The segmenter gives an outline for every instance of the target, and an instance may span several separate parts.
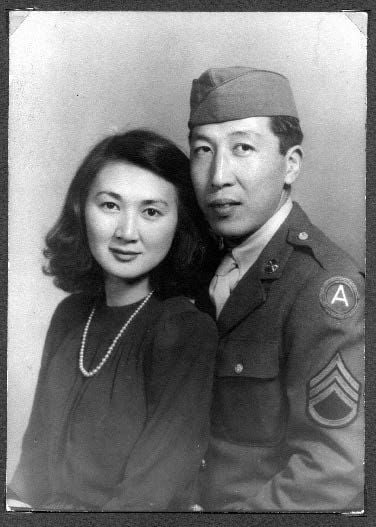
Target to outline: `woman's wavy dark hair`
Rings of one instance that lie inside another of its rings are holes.
[[[103,167],[110,162],[123,161],[151,171],[174,185],[178,196],[178,220],[176,232],[169,252],[164,260],[151,273],[152,286],[164,298],[180,294],[195,296],[201,286],[201,272],[203,268],[206,250],[211,256],[215,254],[214,240],[208,235],[208,228],[196,201],[189,171],[189,160],[181,150],[171,141],[151,131],[136,129],[125,133],[111,136],[103,140],[92,149],[83,161],[69,187],[61,215],[56,223],[46,236],[46,247],[42,253],[50,261],[43,269],[46,274],[54,277],[54,285],[68,292],[84,292],[94,296],[104,293],[104,278],[102,270],[91,254],[87,238],[85,219],[85,205],[89,190],[96,176]]]

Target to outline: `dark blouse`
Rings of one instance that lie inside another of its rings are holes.
[[[161,301],[154,295],[129,325],[102,369],[91,378],[84,377],[78,367],[79,350],[84,327],[93,304],[89,298],[80,294],[70,296],[61,302],[55,312],[47,335],[32,413],[24,438],[21,458],[10,486],[11,491],[21,500],[40,510],[62,509],[75,510],[187,510],[192,503],[196,477],[207,445],[213,370],[217,343],[215,324],[209,316],[200,312],[183,296]],[[109,307],[102,303],[98,308],[91,323],[86,343],[84,365],[87,370],[94,368],[101,360],[118,331],[140,303],[119,307]]]

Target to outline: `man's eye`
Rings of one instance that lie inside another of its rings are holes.
[[[200,156],[205,155],[211,152],[211,148],[209,146],[203,145],[201,146],[193,147],[193,153],[196,155]]]
[[[150,207],[146,209],[145,208],[144,213],[145,215],[150,218],[155,218],[162,215],[160,211],[154,208]]]
[[[234,152],[239,155],[245,155],[255,150],[254,147],[246,143],[241,143],[234,146]]]

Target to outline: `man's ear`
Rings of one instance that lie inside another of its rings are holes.
[[[290,185],[296,180],[300,173],[301,167],[302,165],[303,151],[300,145],[295,145],[289,149],[286,153],[285,157],[286,167],[286,172],[284,182],[285,184]]]

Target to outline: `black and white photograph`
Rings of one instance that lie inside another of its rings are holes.
[[[8,136],[9,254],[8,289],[6,514],[32,512],[183,512],[202,517],[209,513],[338,513],[357,516],[365,515],[365,357],[364,300],[366,203],[367,11],[258,11],[9,11],[9,113]]]

